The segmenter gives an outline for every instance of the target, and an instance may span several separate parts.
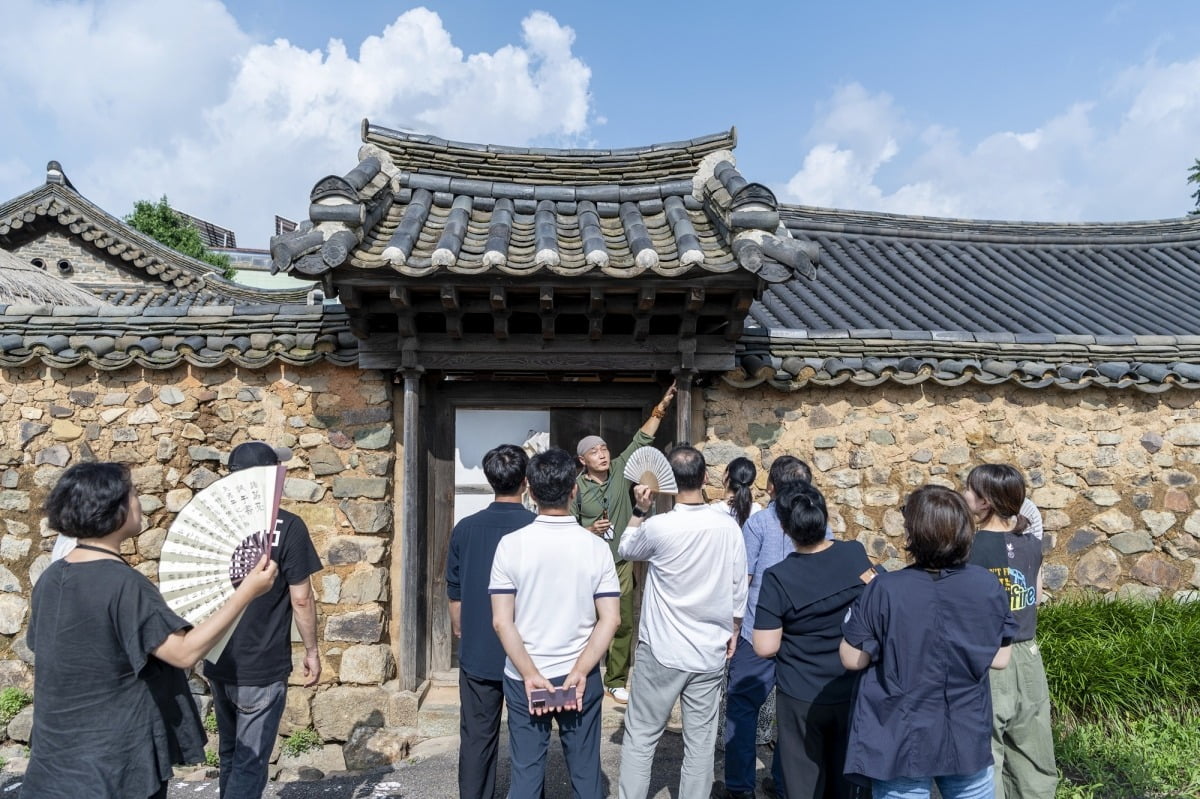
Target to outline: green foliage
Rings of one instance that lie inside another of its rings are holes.
[[[1192,215],[1200,215],[1200,158],[1197,158],[1191,168],[1187,179],[1189,183],[1197,184],[1197,188],[1190,196],[1195,200],[1196,208],[1189,212]]]
[[[33,701],[31,696],[18,688],[9,686],[0,691],[0,725],[7,725],[22,709]]]
[[[212,749],[206,748],[204,753],[205,757],[204,762],[207,767],[218,768],[220,764],[219,761],[219,756],[218,752]]]
[[[1130,797],[1200,797],[1200,715],[1187,718],[1147,717],[1105,722],[1090,722],[1074,726],[1056,725],[1055,734],[1056,755],[1064,778],[1060,783],[1055,799],[1126,799]]]
[[[167,197],[163,196],[157,203],[142,200],[135,202],[134,211],[124,219],[130,226],[169,247],[218,268],[224,277],[231,279],[235,272],[227,255],[212,252],[206,248],[195,226],[183,218],[170,207]]]
[[[214,712],[210,711],[205,717],[203,721],[203,725],[206,732],[213,734],[217,733],[218,730],[216,717]]]
[[[1039,641],[1047,673],[1053,707],[1058,718],[1069,723],[1098,722],[1163,713],[1177,719],[1187,716],[1200,716],[1200,610],[1200,603],[1107,601],[1094,595],[1063,598],[1039,609]]]
[[[1091,594],[1060,599],[1039,609],[1038,637],[1047,673],[1053,707],[1057,762],[1063,776],[1055,799],[1111,799],[1185,797],[1200,799],[1200,603],[1107,601]]]
[[[323,742],[318,733],[313,728],[307,728],[294,731],[285,740],[281,748],[282,753],[294,757],[305,753],[321,746]]]

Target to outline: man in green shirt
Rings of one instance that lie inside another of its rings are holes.
[[[612,551],[621,588],[620,609],[620,624],[607,653],[604,682],[605,689],[618,703],[625,704],[628,700],[627,684],[633,635],[633,599],[634,585],[632,564],[617,557],[620,536],[633,514],[629,482],[623,475],[626,462],[632,453],[640,447],[651,445],[661,422],[675,397],[676,389],[673,383],[620,456],[612,459],[606,442],[596,434],[587,436],[578,443],[577,454],[583,468],[577,480],[578,491],[570,509],[580,525],[608,541]]]

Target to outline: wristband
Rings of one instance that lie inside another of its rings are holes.
[[[632,516],[639,518],[643,518],[648,515],[648,511],[643,511],[635,505],[632,511]]]

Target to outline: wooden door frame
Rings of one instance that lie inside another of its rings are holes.
[[[444,381],[426,386],[421,419],[425,442],[425,528],[423,560],[425,573],[421,582],[425,599],[422,616],[423,677],[450,669],[452,648],[445,580],[445,564],[453,522],[455,421],[459,409],[506,410],[550,410],[566,408],[640,408],[647,413],[661,396],[664,387],[656,382],[633,383],[559,382],[551,383]]]

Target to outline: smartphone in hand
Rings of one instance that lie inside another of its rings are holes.
[[[559,687],[552,689],[535,689],[530,692],[530,705],[532,709],[543,709],[555,712],[562,710],[569,703],[573,704],[577,702],[577,693],[576,686],[566,689]]]

